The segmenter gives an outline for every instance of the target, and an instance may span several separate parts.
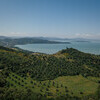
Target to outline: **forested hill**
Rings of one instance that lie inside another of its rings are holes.
[[[59,42],[46,40],[38,38],[33,37],[31,38],[32,37],[26,38],[16,38],[4,37],[0,37],[0,44],[1,46],[10,47],[14,47],[16,45],[31,44],[36,43],[50,43],[48,44],[57,43],[71,43],[69,42]]]
[[[0,100],[99,100],[100,96],[100,56],[98,55],[93,55],[84,53],[72,48],[68,48],[60,51],[55,54],[51,55],[44,54],[38,53],[34,53],[22,51],[12,49],[0,46]]]
[[[72,48],[70,48],[60,51],[57,53],[53,55],[38,54],[32,53],[27,53],[14,50],[3,47],[0,47],[0,70],[4,70],[5,69],[9,71],[9,72],[13,72],[19,75],[23,76],[27,76],[28,73],[32,79],[41,80],[54,79],[60,76],[68,76],[79,75],[79,74],[85,77],[90,76],[100,77],[100,56],[98,55],[93,55],[84,53]]]

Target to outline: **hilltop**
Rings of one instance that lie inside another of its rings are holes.
[[[26,76],[26,75],[28,71],[31,77],[39,80],[52,79],[53,79],[59,76],[72,75],[79,75],[79,74],[87,76],[93,76],[100,77],[100,66],[99,68],[100,62],[100,56],[98,56],[81,52],[75,49],[71,48],[66,49],[61,51],[57,54],[53,55],[38,54],[30,53],[26,53],[2,47],[0,51],[0,56],[3,67],[4,69],[7,65],[7,69],[8,69],[20,75]],[[61,56],[61,57],[58,56],[62,55]]]

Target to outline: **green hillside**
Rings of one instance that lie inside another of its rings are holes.
[[[35,53],[30,53],[12,49],[0,46],[0,94],[0,98],[2,98],[2,100],[45,100],[49,99],[52,100],[90,100],[90,99],[95,100],[99,100],[100,90],[99,92],[100,86],[99,88],[100,82],[100,57],[99,55],[95,55],[84,53],[72,48],[69,48],[58,52],[58,53],[51,55]]]

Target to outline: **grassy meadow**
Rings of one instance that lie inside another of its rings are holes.
[[[34,80],[31,78],[30,77],[28,73],[27,76],[28,77],[22,77],[14,73],[10,73],[9,77],[7,78],[8,84],[8,85],[11,89],[12,87],[17,89],[21,89],[25,91],[25,90],[29,88],[30,89],[34,92],[36,93],[40,93],[41,95],[46,96],[49,98],[54,97],[66,95],[76,96],[80,97],[85,96],[90,94],[94,94],[97,90],[98,84],[99,86],[98,80],[99,82],[100,78],[93,77],[89,77],[85,78],[84,77],[80,75],[74,76],[65,76],[59,77],[53,80],[39,81]]]

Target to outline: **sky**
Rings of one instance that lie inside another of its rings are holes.
[[[100,0],[0,0],[0,36],[29,36],[36,37],[40,36],[47,37],[52,37],[71,38],[91,38],[100,39]]]

